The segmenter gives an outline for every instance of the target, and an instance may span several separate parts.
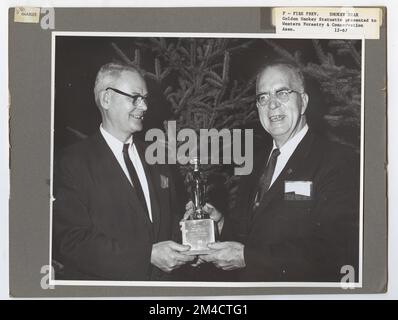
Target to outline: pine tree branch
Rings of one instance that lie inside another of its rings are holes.
[[[129,65],[132,65],[133,63],[124,53],[113,41],[111,44],[111,45],[114,49],[119,57],[123,60],[123,62]]]

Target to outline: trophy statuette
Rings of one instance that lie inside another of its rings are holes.
[[[193,255],[205,254],[209,252],[208,244],[215,242],[215,236],[216,232],[215,223],[203,209],[206,201],[206,183],[201,174],[199,159],[195,158],[189,162],[193,166],[191,186],[191,199],[194,205],[194,211],[188,220],[184,220],[180,222],[182,235],[182,243],[191,247],[189,251],[185,252],[186,254]]]

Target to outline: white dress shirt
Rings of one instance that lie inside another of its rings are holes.
[[[126,143],[131,144],[128,150],[129,156],[137,172],[138,177],[140,181],[146,202],[148,210],[149,217],[151,221],[153,221],[152,217],[150,195],[148,185],[148,183],[143,166],[136,148],[133,142],[132,136]],[[124,160],[123,153],[123,149],[124,143],[119,140],[106,131],[101,124],[100,127],[100,131],[106,142],[112,151],[115,157],[129,181],[133,185],[126,165]]]
[[[280,153],[280,155],[278,156],[274,172],[272,178],[270,186],[271,187],[274,182],[282,171],[286,165],[291,156],[308,131],[308,125],[306,124],[294,137],[289,140],[280,148],[279,147]],[[273,144],[273,148],[271,151],[270,155],[271,155],[273,150],[277,148],[277,147],[274,140]]]

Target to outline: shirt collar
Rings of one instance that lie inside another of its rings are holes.
[[[123,147],[125,143],[122,142],[116,138],[111,134],[104,129],[102,123],[100,126],[100,131],[108,145],[110,147],[114,154],[119,154],[123,152]],[[128,143],[131,145],[128,147],[131,147],[133,139],[132,136],[131,136],[126,143]]]
[[[308,124],[304,124],[306,125],[295,135],[290,139],[280,148],[279,149],[281,153],[291,153],[295,150],[297,146],[305,136],[309,129]],[[271,151],[272,152],[273,150],[279,148],[276,146],[275,139],[273,142],[273,147]]]

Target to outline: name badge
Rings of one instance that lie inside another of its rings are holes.
[[[284,199],[287,200],[312,200],[313,194],[313,182],[311,181],[285,181],[284,195]]]

